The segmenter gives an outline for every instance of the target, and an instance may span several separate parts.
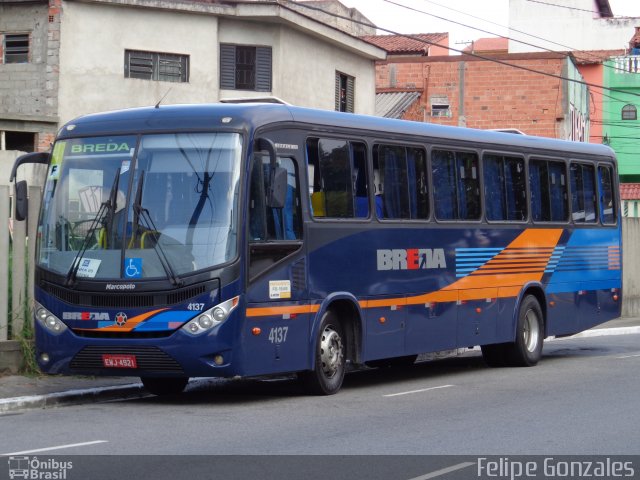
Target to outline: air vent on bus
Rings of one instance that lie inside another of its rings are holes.
[[[129,292],[125,295],[121,293],[99,293],[101,294],[73,291],[44,281],[39,284],[43,290],[64,302],[73,305],[112,308],[137,308],[178,304],[209,291],[215,290],[218,286],[218,281],[210,281],[206,283],[184,288],[173,292],[143,292],[139,293]]]
[[[138,370],[149,372],[183,373],[183,369],[177,361],[157,347],[151,346],[95,346],[86,346],[75,355],[70,364],[70,368],[76,370],[90,370],[103,369],[103,355],[107,354],[112,355],[135,355]]]

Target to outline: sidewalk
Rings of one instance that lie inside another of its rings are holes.
[[[137,377],[94,377],[72,376],[56,376],[42,375],[37,377],[9,376],[0,377],[0,415],[9,412],[37,408],[45,408],[61,405],[68,405],[129,398],[138,398],[149,395],[142,385]],[[576,337],[588,337],[606,335],[615,335],[640,333],[640,317],[615,319],[576,335]]]

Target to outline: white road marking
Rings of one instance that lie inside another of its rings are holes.
[[[410,479],[411,480],[426,480],[438,477],[446,474],[472,466],[477,464],[470,462],[465,462],[459,464],[444,468],[421,476]]]
[[[452,387],[454,387],[454,385],[444,385],[442,386],[433,387],[422,389],[409,391],[383,395],[383,397],[392,397],[411,394],[418,393],[434,390]]]
[[[9,456],[22,455],[42,452],[56,450],[78,447],[91,445],[103,443],[108,443],[108,440],[98,440],[94,441],[80,443],[63,445],[50,447],[31,450],[15,452],[7,453],[0,454],[0,456]]]
[[[634,354],[634,355],[618,356],[614,358],[619,359],[635,358],[640,357],[640,354]]]

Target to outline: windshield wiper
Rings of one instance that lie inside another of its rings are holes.
[[[80,248],[74,259],[70,268],[67,274],[65,282],[66,286],[72,286],[75,282],[80,265],[80,262],[89,245],[89,241],[99,223],[102,222],[103,218],[108,218],[109,230],[113,221],[113,214],[115,211],[117,194],[121,170],[117,169],[115,177],[110,192],[109,197],[106,201],[102,203],[91,224],[86,233]]]
[[[137,185],[135,199],[133,205],[133,214],[134,212],[132,231],[132,244],[135,243],[137,232],[142,220],[144,223],[143,227],[153,236],[153,247],[157,254],[163,268],[174,286],[182,286],[182,281],[177,276],[170,263],[162,246],[159,242],[158,231],[147,209],[143,207],[141,203],[142,199],[142,189],[144,181],[144,171],[141,171]]]

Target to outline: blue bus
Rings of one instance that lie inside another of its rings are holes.
[[[332,394],[340,390],[347,367],[413,364],[418,354],[479,345],[489,366],[533,366],[539,361],[545,337],[573,334],[619,316],[621,309],[621,229],[616,161],[613,151],[605,146],[316,110],[285,105],[258,103],[168,106],[101,113],[75,119],[62,127],[50,153],[33,153],[19,158],[13,168],[30,161],[49,164],[39,223],[35,264],[35,315],[37,363],[45,373],[139,376],[148,390],[156,394],[181,392],[191,377],[243,377],[295,373],[311,393]],[[17,185],[17,218],[24,217],[21,181]]]

